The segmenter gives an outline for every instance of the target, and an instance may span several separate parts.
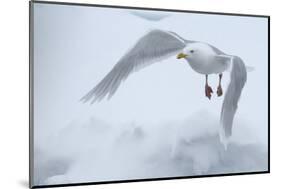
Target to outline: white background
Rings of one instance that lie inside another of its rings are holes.
[[[28,1],[20,0],[1,2],[0,11],[0,50],[0,85],[1,89],[0,98],[0,125],[1,129],[0,136],[1,157],[0,166],[0,172],[1,188],[27,188],[28,178]],[[262,14],[271,15],[271,80],[272,92],[271,99],[272,103],[271,124],[272,131],[271,142],[271,175],[262,175],[240,176],[212,178],[207,178],[139,183],[131,183],[108,185],[88,186],[84,188],[142,188],[185,188],[189,187],[202,188],[210,187],[223,188],[232,188],[243,187],[262,188],[270,186],[269,188],[278,187],[279,183],[279,173],[281,168],[280,163],[279,140],[278,134],[281,133],[278,124],[278,116],[280,101],[278,98],[279,86],[278,79],[278,61],[276,61],[278,54],[279,34],[281,33],[279,24],[280,22],[280,7],[272,0],[263,1],[241,0],[232,1],[226,0],[206,0],[186,1],[176,0],[163,2],[159,0],[150,1],[146,0],[135,2],[127,0],[111,1],[96,1],[78,1],[93,3],[148,7],[210,11]]]

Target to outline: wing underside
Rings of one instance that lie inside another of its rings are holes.
[[[102,100],[107,96],[108,100],[114,94],[122,82],[132,73],[140,69],[153,63],[158,62],[171,56],[181,51],[186,45],[186,41],[182,38],[180,38],[177,34],[165,31],[159,30],[152,30],[138,40],[136,44],[123,56],[106,76],[91,90],[81,99],[84,103],[92,99],[91,103]]]
[[[220,138],[225,147],[227,146],[228,138],[231,136],[232,132],[233,120],[238,106],[238,102],[240,98],[242,91],[247,79],[247,73],[245,65],[241,58],[237,57],[238,56],[233,56],[231,64],[230,82],[227,89],[222,106],[221,113],[221,119],[220,117],[221,127]]]

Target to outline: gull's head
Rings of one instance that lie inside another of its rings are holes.
[[[177,55],[177,59],[181,59],[183,58],[187,60],[195,60],[193,59],[199,60],[203,60],[212,56],[216,54],[212,48],[207,44],[198,42],[194,43],[192,43],[185,47],[182,52],[181,52]]]

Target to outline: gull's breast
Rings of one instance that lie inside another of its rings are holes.
[[[201,74],[206,74],[204,75],[212,74],[216,74],[221,73],[225,71],[227,67],[227,65],[220,62],[214,61],[213,59],[209,59],[207,60],[190,60],[188,61],[192,69],[197,72]]]

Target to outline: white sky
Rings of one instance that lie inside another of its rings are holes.
[[[266,144],[268,115],[267,104],[268,75],[267,58],[267,19],[263,18],[210,15],[183,13],[170,13],[170,16],[158,22],[153,22],[142,19],[130,14],[128,10],[89,7],[37,4],[36,2],[34,14],[34,68],[35,138],[38,143],[46,137],[65,127],[71,122],[79,120],[87,120],[92,116],[112,124],[117,123],[128,123],[132,122],[140,124],[182,120],[197,112],[204,110],[213,113],[219,120],[220,110],[223,98],[218,98],[214,95],[210,102],[204,95],[204,76],[194,72],[184,60],[178,60],[174,57],[146,68],[132,75],[124,82],[110,101],[105,101],[91,105],[79,103],[79,99],[102,79],[106,75],[119,59],[135,42],[139,38],[149,30],[154,28],[173,31],[186,39],[208,42],[227,53],[240,56],[247,65],[255,67],[255,71],[248,73],[248,80],[243,91],[234,123],[234,136],[239,125],[235,126],[236,120],[247,120],[250,130]],[[217,86],[218,76],[212,75],[209,81],[215,92]],[[223,88],[225,91],[228,81],[228,72],[223,77]]]

